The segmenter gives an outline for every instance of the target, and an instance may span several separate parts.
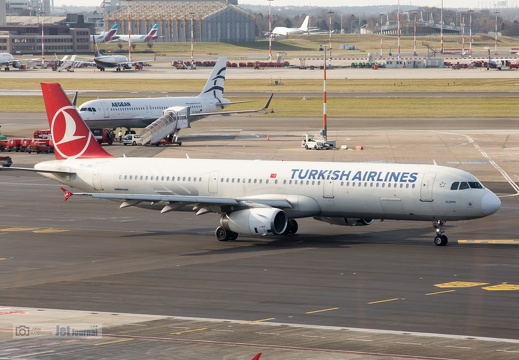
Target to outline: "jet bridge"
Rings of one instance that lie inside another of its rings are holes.
[[[164,110],[163,115],[145,128],[142,132],[141,135],[142,144],[146,145],[159,143],[163,139],[169,135],[173,135],[173,142],[177,143],[178,133],[180,129],[189,128],[190,126],[190,107],[176,106]],[[178,142],[179,145],[182,144]]]

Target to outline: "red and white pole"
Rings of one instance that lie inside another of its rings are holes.
[[[327,104],[326,85],[326,72],[327,68],[326,61],[326,56],[327,50],[328,50],[326,46],[324,46],[324,70],[323,75],[324,73],[323,82],[323,135],[323,140],[327,142]]]

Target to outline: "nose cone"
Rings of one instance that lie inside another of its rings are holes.
[[[482,200],[482,210],[483,214],[488,215],[495,213],[500,207],[501,205],[501,201],[494,193],[490,192],[484,196]]]

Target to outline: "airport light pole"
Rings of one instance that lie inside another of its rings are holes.
[[[414,35],[414,41],[413,48],[414,50],[413,55],[416,56],[417,56],[416,47],[416,32],[417,12],[415,11],[413,11],[414,19],[414,27],[413,31]]]
[[[400,0],[398,0],[397,17],[397,37],[398,47],[397,45],[398,58],[400,59],[401,48],[400,45],[400,38],[401,34],[400,25]]]
[[[380,56],[382,59],[383,53],[383,33],[382,28],[383,18],[384,14],[380,14]]]
[[[327,14],[329,14],[329,49],[330,53],[329,56],[330,68],[332,65],[332,16],[334,12],[332,11],[328,11]],[[326,73],[326,70],[325,71]]]
[[[472,15],[474,11],[471,9],[468,10],[469,16],[469,24],[470,44],[469,43],[470,51],[470,56],[472,56],[472,45],[473,41],[472,36]]]
[[[269,34],[268,32],[269,40],[269,61],[272,61],[272,23],[271,6],[271,2],[274,0],[267,0],[269,5]]]
[[[464,21],[465,13],[461,13],[461,23],[462,41],[462,57],[464,57],[465,49],[465,25]]]
[[[319,50],[324,52],[323,76],[323,123],[322,136],[324,141],[326,142],[327,140],[327,105],[326,84],[326,80],[327,62],[326,60],[327,52],[330,51],[330,55],[332,49],[326,45],[321,45],[319,49]]]
[[[190,13],[191,17],[191,69],[194,69],[194,14],[192,13]]]
[[[499,11],[497,9],[494,11],[495,15],[495,55],[498,55],[497,47],[498,33],[498,15]]]
[[[444,53],[444,49],[443,32],[443,0],[441,2],[440,21],[440,39],[441,43],[440,48],[440,53],[442,54]]]

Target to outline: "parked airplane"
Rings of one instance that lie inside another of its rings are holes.
[[[114,68],[118,71],[131,69],[133,66],[141,64],[142,65],[145,61],[133,61],[129,60],[126,56],[122,55],[102,55],[99,51],[96,41],[94,39],[94,48],[95,46],[94,58],[93,60],[97,68],[102,71],[105,71],[106,68]]]
[[[147,42],[158,39],[158,29],[159,25],[155,24],[149,32],[148,34],[140,35],[139,34],[135,35],[117,35],[117,34],[112,37],[111,42],[125,42],[138,43]]]
[[[12,67],[17,68],[21,68],[22,63],[18,60],[14,59],[13,55],[9,53],[0,53],[0,67],[5,66],[4,71],[9,71],[11,66]]]
[[[476,219],[495,213],[500,207],[500,200],[494,193],[487,189],[471,174],[459,169],[435,165],[365,163],[199,159],[115,157],[104,150],[96,140],[58,83],[41,83],[49,124],[55,144],[55,160],[37,163],[33,168],[5,168],[10,169],[34,171],[65,185],[80,190],[77,194],[122,202],[120,208],[134,206],[159,210],[163,213],[180,210],[191,210],[200,215],[212,212],[220,214],[220,225],[215,231],[218,241],[235,240],[239,234],[259,236],[293,234],[299,229],[295,219],[307,217],[337,225],[369,225],[376,219],[431,221],[436,229],[435,245],[446,245],[448,241],[443,229],[445,221]],[[62,188],[65,201],[75,194],[70,191]]]
[[[223,98],[226,73],[227,57],[219,57],[202,91],[198,96],[182,97],[138,98],[98,99],[85,102],[79,106],[80,115],[90,128],[114,128],[118,127],[133,128],[144,128],[162,116],[164,111],[176,106],[190,107],[190,121],[192,122],[211,115],[227,115],[235,113],[248,113],[261,111],[268,108],[272,95],[263,108],[253,110],[221,111],[227,106],[233,104],[230,100]],[[178,129],[174,135],[177,142]]]
[[[272,36],[286,36],[290,34],[300,34],[304,33],[308,31],[309,16],[306,16],[306,17],[301,27],[297,28],[277,27],[275,27],[272,31]]]
[[[104,32],[98,35],[92,35],[92,42],[97,43],[95,42],[99,43],[108,42],[112,40],[112,39],[116,34],[118,30],[119,25],[118,24],[114,24],[111,29],[107,32]]]

